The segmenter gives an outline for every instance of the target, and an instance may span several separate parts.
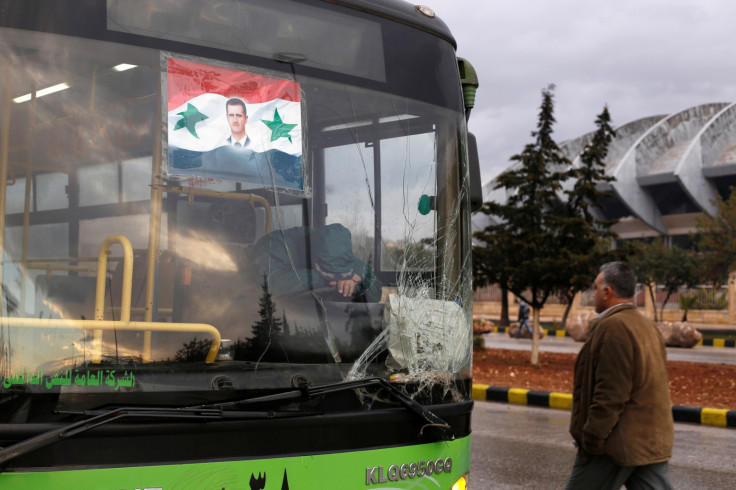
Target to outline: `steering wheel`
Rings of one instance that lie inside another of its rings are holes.
[[[294,301],[299,302],[305,301],[314,302],[314,295],[326,302],[341,302],[341,303],[353,301],[353,296],[344,297],[343,295],[339,293],[335,287],[330,286],[326,287],[315,288],[310,291],[305,289],[279,296],[279,299],[283,301],[294,302]]]
[[[353,295],[348,296],[344,296],[333,286],[329,286],[327,287],[322,287],[313,289],[312,292],[326,301],[333,302],[353,302]]]

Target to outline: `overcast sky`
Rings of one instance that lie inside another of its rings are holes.
[[[509,166],[509,157],[522,151],[525,144],[532,142],[531,133],[535,128],[543,88],[555,83],[555,136],[558,143],[593,131],[595,117],[607,104],[615,126],[656,114],[672,114],[703,103],[736,101],[736,1],[725,0],[420,0],[431,7],[450,28],[458,42],[458,55],[469,60],[478,71],[480,85],[468,127],[478,139],[483,184]]]

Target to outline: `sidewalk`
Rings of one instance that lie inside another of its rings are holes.
[[[695,345],[700,346],[725,347],[732,348],[736,348],[736,338],[725,338],[728,337],[736,337],[736,326],[730,325],[718,325],[696,324],[692,324],[699,332],[716,335],[715,337],[702,339]],[[546,337],[570,337],[565,329],[543,329]],[[508,327],[494,327],[490,333],[497,333],[508,334]],[[724,337],[717,337],[721,335]]]

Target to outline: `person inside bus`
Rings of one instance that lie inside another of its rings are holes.
[[[351,232],[341,224],[331,224],[319,228],[301,227],[273,231],[257,241],[250,255],[250,262],[261,283],[264,277],[273,296],[282,296],[308,290],[330,289],[346,300],[357,302],[377,302],[381,300],[382,286],[370,266],[353,254]]]

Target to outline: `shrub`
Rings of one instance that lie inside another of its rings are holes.
[[[485,347],[485,343],[483,337],[479,335],[477,335],[473,337],[473,350],[483,350]]]

